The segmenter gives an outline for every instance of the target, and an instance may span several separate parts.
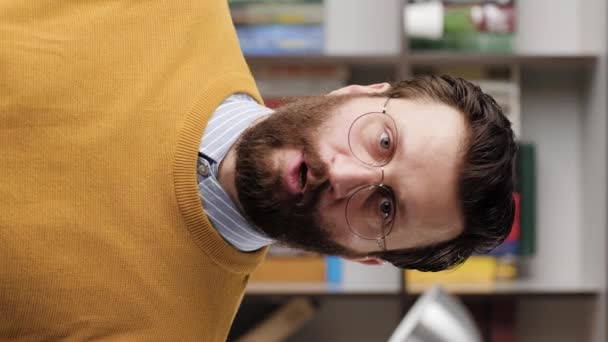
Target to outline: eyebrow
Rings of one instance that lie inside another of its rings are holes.
[[[393,192],[398,205],[397,207],[400,215],[399,217],[403,222],[407,222],[408,212],[409,214],[408,207],[407,203],[409,202],[405,200],[404,195],[399,192],[395,189]],[[402,156],[403,159],[406,156],[405,151],[405,135],[402,128],[401,130],[397,129],[398,136],[398,140],[399,138],[397,149],[393,158],[394,162],[396,156]],[[387,102],[387,113],[390,113]]]
[[[404,197],[401,193],[394,190],[395,198],[397,202],[397,206],[399,213],[399,217],[403,223],[407,221],[408,213],[408,204],[407,206],[408,201],[406,201]],[[398,196],[401,195],[403,196]]]
[[[407,210],[407,206],[406,201],[402,200],[404,199],[399,199],[397,200],[398,204],[398,209],[400,212],[400,219],[404,222],[408,221],[407,220],[407,216],[408,211]]]
[[[397,209],[399,212],[399,219],[404,222],[407,222],[408,212],[409,214],[407,202],[404,197],[399,195],[396,188],[391,187],[394,195],[397,202]],[[402,155],[404,159],[406,155],[405,150],[405,135],[404,133],[405,129],[397,127],[398,143],[399,147],[395,153],[391,162],[395,161],[395,156]],[[386,115],[390,116],[394,120],[392,112],[389,108],[389,103],[391,99],[390,96],[386,101],[382,107],[382,109]],[[397,123],[395,120],[395,126]]]

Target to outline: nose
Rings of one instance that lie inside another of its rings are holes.
[[[382,172],[380,168],[367,166],[353,157],[344,155],[337,155],[332,158],[329,169],[329,179],[332,189],[335,194],[336,199],[345,198],[352,194],[353,190],[357,189],[363,186],[377,184],[382,181]]]

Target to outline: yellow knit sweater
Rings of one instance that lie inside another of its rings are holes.
[[[208,118],[226,96],[243,91],[261,100],[241,54],[225,0],[100,1],[0,0],[0,340],[91,340],[224,341],[251,272],[262,259],[266,250],[244,254],[228,246],[209,224],[198,196],[195,171],[198,146]]]

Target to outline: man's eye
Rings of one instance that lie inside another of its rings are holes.
[[[391,146],[391,139],[388,133],[387,132],[383,132],[380,137],[380,139],[379,143],[381,148],[386,150],[390,150]]]
[[[389,222],[392,220],[393,212],[393,205],[392,200],[383,197],[379,204],[379,215],[381,216],[382,222]]]

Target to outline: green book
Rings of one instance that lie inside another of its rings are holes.
[[[410,37],[410,48],[414,50],[442,50],[474,52],[479,53],[496,53],[507,54],[513,52],[515,27],[514,22],[515,12],[513,6],[497,6],[489,3],[483,6],[469,2],[468,4],[454,4],[444,6],[443,19],[443,36],[439,39],[432,39],[416,37]]]
[[[529,256],[534,254],[536,250],[536,184],[535,145],[524,143],[520,143],[516,161],[516,189],[520,194],[521,198],[520,215],[520,246],[519,251],[520,255]]]

